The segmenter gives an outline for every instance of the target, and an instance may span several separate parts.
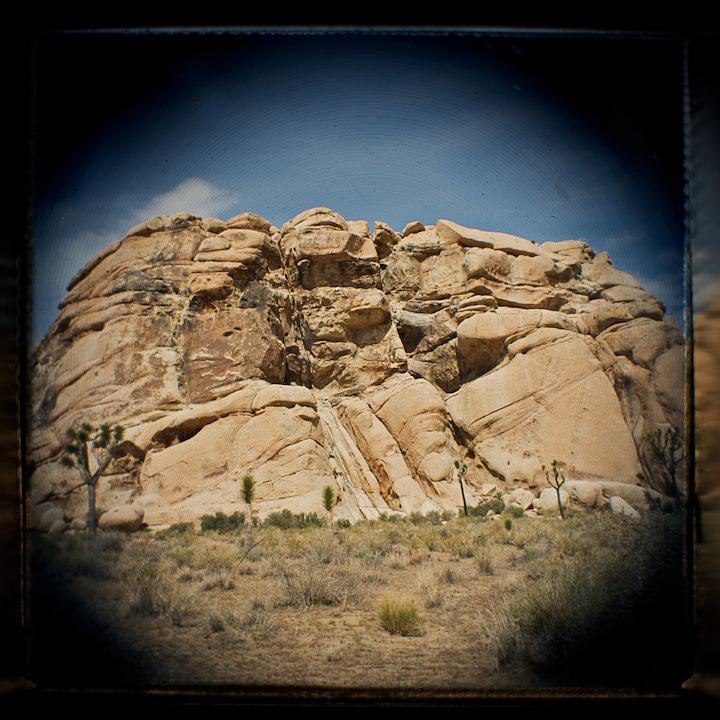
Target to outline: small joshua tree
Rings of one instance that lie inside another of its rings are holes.
[[[337,498],[331,486],[325,486],[323,489],[323,505],[327,513],[327,521],[330,528],[332,525],[332,510],[337,501]]]
[[[462,495],[464,511],[465,516],[469,515],[468,514],[468,509],[464,490],[463,479],[468,469],[466,464],[461,464],[459,460],[455,460],[454,465],[458,472],[458,477],[460,485]]]
[[[98,480],[108,467],[113,458],[112,450],[121,441],[124,430],[122,426],[116,424],[113,429],[109,423],[102,424],[97,432],[89,423],[83,423],[78,430],[71,427],[67,429],[66,434],[69,441],[63,447],[63,453],[61,457],[61,463],[67,467],[77,467],[84,483],[88,489],[88,506],[87,525],[90,536],[95,537],[97,528],[96,487]],[[87,443],[92,440],[92,448],[98,451],[97,467],[93,473],[90,469],[90,456]]]
[[[652,461],[667,472],[666,484],[671,494],[676,497],[680,494],[677,481],[677,472],[684,458],[683,440],[677,428],[671,426],[663,431],[658,428],[654,433],[649,433],[643,437],[643,443]]]
[[[544,464],[542,467],[549,484],[556,490],[558,507],[561,518],[565,520],[560,493],[560,489],[566,479],[559,470],[557,460],[553,460],[552,469],[552,477]]]
[[[242,481],[242,495],[247,507],[245,515],[245,547],[248,552],[252,546],[252,501],[254,497],[254,493],[255,483],[252,476],[248,474],[243,476]]]

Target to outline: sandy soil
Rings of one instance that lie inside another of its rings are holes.
[[[121,551],[75,556],[70,572],[58,565],[42,567],[34,573],[32,653],[35,679],[42,688],[74,687],[235,690],[257,697],[297,697],[315,693],[322,697],[478,697],[542,691],[547,682],[523,661],[504,666],[497,663],[497,650],[482,620],[492,621],[494,611],[528,583],[540,544],[499,542],[490,545],[492,574],[481,572],[475,558],[439,549],[408,552],[407,544],[377,560],[338,554],[338,550],[309,554],[290,544],[223,567],[227,553],[241,553],[238,539],[198,537],[187,543],[128,540]],[[293,603],[281,571],[314,572],[316,581],[344,579],[348,593],[333,605]],[[378,610],[386,599],[412,599],[420,615],[419,626],[407,635],[393,634],[383,627]],[[153,564],[162,571],[152,584],[154,608],[138,610],[137,577]],[[209,567],[210,550],[222,552]]]

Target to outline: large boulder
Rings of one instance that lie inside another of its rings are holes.
[[[381,221],[346,220],[330,208],[318,207],[300,213],[280,229],[251,211],[223,220],[176,213],[140,224],[88,262],[72,279],[55,323],[32,353],[28,498],[32,527],[55,532],[81,522],[87,510],[87,492],[74,471],[59,464],[66,429],[81,422],[123,424],[125,437],[97,488],[99,506],[116,508],[102,516],[105,524],[121,513],[150,526],[197,519],[202,513],[241,511],[240,480],[248,472],[256,479],[256,510],[262,516],[280,509],[322,513],[322,489],[329,484],[340,497],[338,517],[374,517],[383,512],[425,512],[463,507],[456,465],[464,465],[466,501],[478,503],[491,487],[524,508],[548,484],[544,468],[558,461],[569,501],[595,508],[618,496],[639,512],[656,503],[648,488],[666,492],[667,477],[642,454],[646,434],[682,425],[685,344],[679,329],[664,314],[664,307],[630,276],[581,241],[538,243],[497,231],[469,228],[441,218],[434,225],[411,221],[399,233]]]

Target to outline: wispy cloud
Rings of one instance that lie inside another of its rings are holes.
[[[200,178],[192,177],[184,180],[167,192],[153,197],[148,203],[134,211],[133,217],[134,222],[141,222],[157,216],[183,212],[187,212],[204,217],[210,217],[221,214],[226,210],[239,202],[242,196],[239,192],[218,187],[207,181]]]

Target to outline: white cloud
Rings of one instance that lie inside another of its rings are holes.
[[[134,211],[134,220],[140,223],[157,216],[183,212],[187,212],[203,217],[210,217],[218,215],[240,201],[241,196],[238,192],[220,188],[205,180],[191,177],[183,181],[168,192],[154,196],[146,205]]]

